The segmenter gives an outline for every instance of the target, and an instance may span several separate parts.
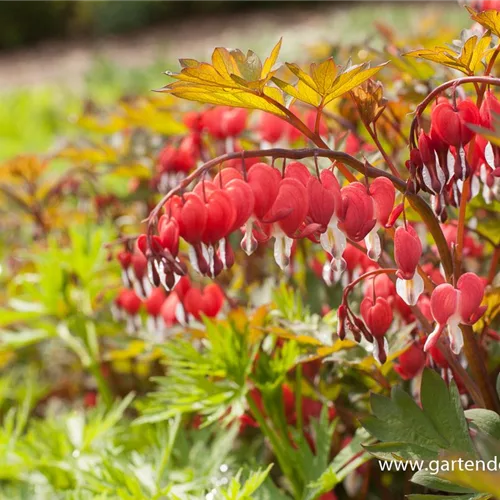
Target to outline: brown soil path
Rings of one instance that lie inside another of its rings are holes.
[[[207,58],[215,46],[236,47],[244,49],[248,46],[263,54],[283,35],[284,41],[282,56],[299,59],[296,52],[323,40],[334,41],[341,36],[350,40],[367,36],[375,19],[395,24],[401,24],[401,17],[411,20],[417,11],[420,17],[433,6],[441,11],[446,7],[448,19],[450,9],[456,11],[459,7],[453,3],[447,2],[436,7],[436,3],[412,5],[404,3],[385,5],[381,2],[370,2],[350,8],[346,3],[325,2],[308,10],[294,8],[293,2],[283,2],[283,9],[267,12],[260,12],[230,17],[220,16],[203,19],[196,18],[176,21],[170,25],[131,35],[78,42],[55,42],[9,53],[0,54],[0,90],[52,83],[72,85],[77,89],[98,55],[125,67],[142,67],[158,60],[172,61],[180,57],[194,57]]]

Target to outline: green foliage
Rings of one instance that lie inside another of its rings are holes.
[[[158,387],[150,396],[150,400],[142,409],[143,416],[138,419],[137,423],[160,421],[178,415],[197,412],[204,417],[203,425],[208,425],[222,419],[226,423],[243,414],[248,386],[247,382],[258,348],[258,344],[251,345],[247,326],[242,330],[233,322],[219,324],[206,320],[206,337],[202,342],[202,349],[193,344],[192,340],[174,339],[162,347],[168,368],[168,376],[157,378]]]

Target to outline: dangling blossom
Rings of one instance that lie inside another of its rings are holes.
[[[485,286],[483,281],[473,273],[468,272],[462,275],[457,282],[455,287],[448,283],[442,284],[436,287],[431,296],[431,312],[436,324],[434,331],[429,335],[424,347],[425,352],[435,346],[441,334],[446,327],[452,350],[456,355],[460,353],[464,343],[462,332],[459,326],[461,324],[472,325],[484,314],[486,307],[481,305],[484,295],[484,290]]]
[[[166,299],[166,294],[163,287],[153,289],[153,290],[149,296],[144,302],[144,307],[147,313],[146,327],[149,334],[153,336],[157,342],[164,341],[165,329],[165,324],[161,315],[162,307]]]
[[[366,245],[368,257],[374,261],[378,261],[381,253],[381,246],[378,231],[381,227],[386,227],[390,216],[393,210],[395,198],[395,190],[394,186],[390,180],[384,177],[378,177],[369,185],[369,193],[372,199],[374,208],[374,215],[376,219],[376,223],[364,240]]]
[[[376,297],[375,301],[372,297],[365,297],[361,303],[360,310],[362,317],[373,338],[374,357],[382,364],[386,361],[388,346],[385,338],[385,334],[388,330],[393,320],[393,314],[392,309],[387,300],[382,297]]]
[[[279,186],[281,179],[280,171],[264,163],[257,163],[249,169],[247,177],[247,182],[253,192],[254,198],[254,206],[253,213],[246,222],[243,230],[244,236],[241,242],[241,247],[247,255],[250,255],[257,249],[258,243],[254,233],[254,225],[258,225],[258,221],[264,217],[271,208],[278,194]]]
[[[403,299],[405,303],[411,306],[416,304],[420,295],[424,290],[424,283],[422,278],[416,270],[422,253],[422,245],[417,233],[413,227],[409,225],[407,227],[401,226],[396,229],[394,239],[394,256],[398,269],[397,273],[396,290],[399,296]]]
[[[342,256],[346,247],[347,241],[345,234],[338,228],[339,218],[342,213],[342,203],[340,186],[334,174],[329,170],[323,170],[320,174],[320,179],[310,175],[307,186],[309,201],[309,216],[314,223],[320,224],[320,244],[325,251],[332,256],[331,261],[327,262],[327,268],[324,272],[328,275],[332,272],[338,272],[342,273],[345,269],[346,263]]]
[[[203,315],[211,318],[216,316],[222,308],[225,301],[224,295],[220,287],[215,283],[211,283],[202,290],[192,287],[187,291],[183,299],[184,308],[186,312],[197,320],[201,320]]]
[[[279,267],[284,270],[289,264],[293,240],[293,236],[303,223],[308,212],[309,206],[306,188],[299,180],[289,177],[281,180],[277,196],[272,206],[269,211],[262,220],[265,224],[271,224],[269,231],[270,236],[275,239],[274,248],[274,258]]]

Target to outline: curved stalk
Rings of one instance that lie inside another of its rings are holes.
[[[430,103],[442,92],[451,87],[471,83],[481,83],[486,86],[489,85],[500,86],[500,78],[496,78],[487,76],[472,76],[470,77],[464,77],[450,80],[440,85],[427,95],[425,99],[417,106],[414,117],[411,124],[409,137],[411,146],[415,148],[418,141],[416,133],[417,126],[419,117]]]

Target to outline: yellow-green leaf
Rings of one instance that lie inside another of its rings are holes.
[[[343,95],[375,75],[386,63],[372,68],[367,68],[366,64],[356,66],[341,74],[337,79],[331,90],[326,97],[324,102],[326,104]]]
[[[369,68],[367,63],[345,69],[339,73],[332,59],[330,58],[320,64],[312,64],[310,67],[310,74],[308,74],[295,64],[287,63],[287,66],[293,74],[299,78],[299,82],[295,86],[273,77],[273,82],[279,87],[293,97],[314,106],[326,105],[337,98],[348,92],[376,74],[385,64],[377,66],[373,68]]]
[[[262,80],[267,77],[276,63],[278,58],[282,43],[282,37],[280,39],[273,49],[270,55],[266,60],[262,68],[261,75]]]
[[[474,74],[481,62],[487,54],[491,40],[491,36],[488,31],[480,38],[475,35],[467,39],[459,53],[448,47],[436,47],[433,49],[422,49],[409,52],[405,54],[406,56],[420,58],[440,64],[460,71],[467,75]]]
[[[472,20],[473,20],[480,24],[487,29],[491,31],[494,35],[500,36],[500,11],[496,10],[487,10],[482,12],[476,13],[471,7],[465,6],[471,15]]]

